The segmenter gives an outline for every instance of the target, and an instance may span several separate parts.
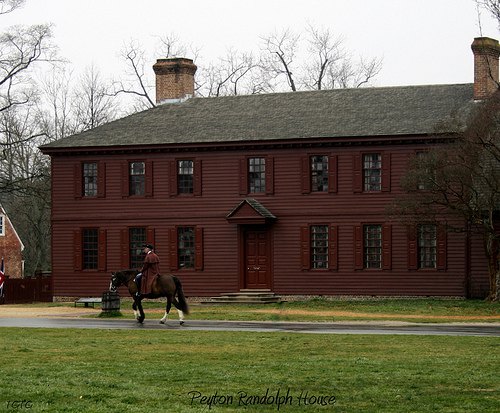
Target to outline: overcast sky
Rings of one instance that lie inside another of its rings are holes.
[[[123,67],[119,54],[124,45],[132,39],[137,40],[150,52],[155,49],[158,37],[174,33],[184,42],[200,48],[204,62],[214,60],[232,47],[240,51],[258,51],[259,37],[286,28],[303,31],[308,24],[329,29],[344,38],[344,44],[354,57],[383,57],[383,68],[376,82],[376,86],[452,83],[469,83],[473,81],[473,59],[470,47],[473,38],[481,35],[496,38],[500,37],[496,22],[483,12],[481,20],[482,34],[478,22],[477,12],[474,0],[245,0],[143,0],[28,0],[24,8],[2,18],[2,26],[14,24],[54,23],[54,42],[59,46],[61,55],[70,60],[75,67],[83,68],[95,64],[106,76]]]

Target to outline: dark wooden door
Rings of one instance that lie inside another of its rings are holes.
[[[245,235],[245,284],[244,288],[255,289],[267,289],[271,288],[270,265],[270,244],[268,231],[262,230],[246,230]]]

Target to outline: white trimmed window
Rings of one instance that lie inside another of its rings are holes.
[[[5,236],[5,216],[1,214],[0,215],[0,236]]]
[[[437,226],[432,224],[427,224],[425,225],[418,225],[418,264],[419,268],[437,268]]]
[[[383,244],[382,239],[382,225],[364,225],[363,229],[364,233],[364,268],[382,268],[382,248]]]
[[[363,154],[363,167],[364,189],[365,192],[377,192],[382,190],[382,157],[380,153],[372,153],[368,154]]]

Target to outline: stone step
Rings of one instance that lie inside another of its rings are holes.
[[[238,292],[226,293],[222,294],[218,296],[211,297],[210,300],[202,301],[201,304],[249,304],[257,304],[278,303],[282,302],[281,297],[277,295],[270,290],[266,289],[257,290],[253,289],[252,290],[246,289]]]
[[[201,301],[200,304],[206,304],[204,305],[215,304],[238,304],[245,305],[250,304],[252,305],[257,304],[261,305],[264,304],[273,304],[283,302],[280,300],[270,301],[250,300],[246,301],[238,300],[229,300],[217,299],[219,300],[209,301]]]
[[[275,296],[275,293],[273,292],[269,289],[243,289],[237,292],[222,293],[221,296]]]
[[[275,301],[281,298],[279,297],[274,295],[265,297],[260,296],[256,297],[244,296],[237,296],[221,295],[216,297],[212,297],[211,296],[212,300],[219,301],[219,300],[234,301]]]
[[[269,289],[241,289],[240,291],[235,293],[230,293],[233,294],[243,293],[250,292],[255,292],[270,293],[275,294]]]

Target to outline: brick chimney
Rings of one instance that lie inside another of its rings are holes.
[[[499,66],[500,46],[497,40],[486,37],[478,37],[480,38],[475,38],[471,46],[474,56],[474,100],[484,100],[491,96],[499,87]]]
[[[194,96],[194,77],[197,67],[191,59],[181,58],[169,58],[167,59],[158,59],[153,67],[156,77],[156,104],[165,103],[169,101],[179,101]]]

